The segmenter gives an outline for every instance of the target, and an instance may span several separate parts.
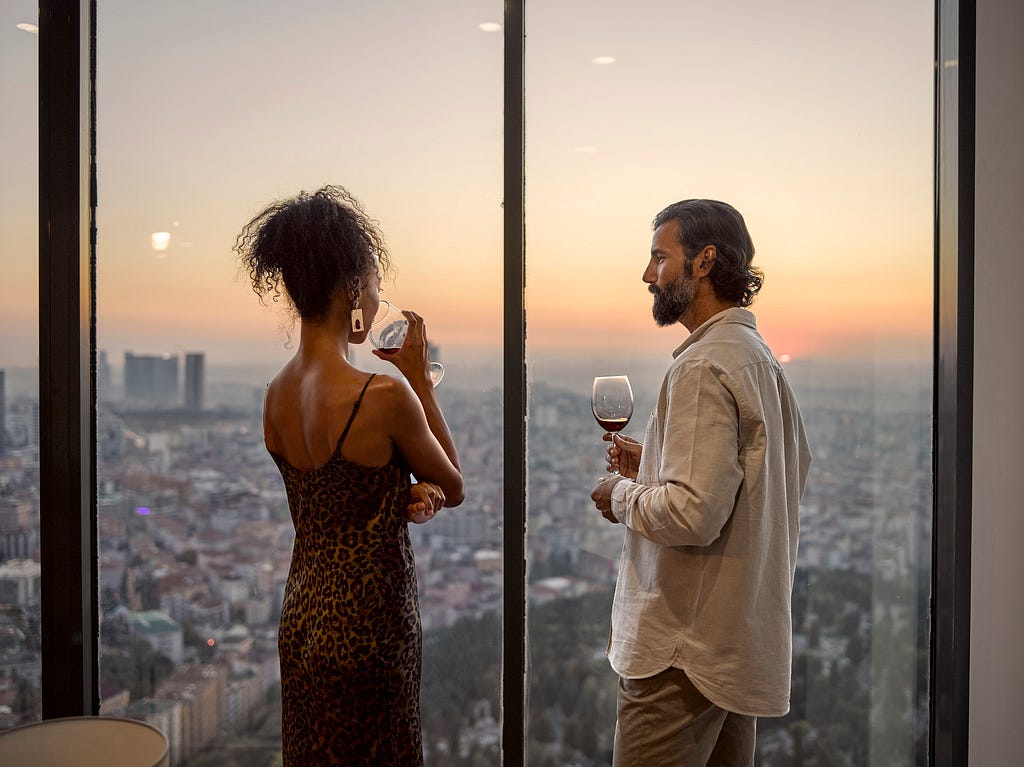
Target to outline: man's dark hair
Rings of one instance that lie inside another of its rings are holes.
[[[656,216],[653,223],[654,229],[673,219],[678,223],[677,232],[688,263],[707,245],[713,245],[718,252],[709,276],[715,293],[720,299],[746,307],[752,303],[763,283],[764,273],[750,265],[754,255],[754,247],[743,218],[737,210],[724,202],[704,199],[688,199],[669,205]]]

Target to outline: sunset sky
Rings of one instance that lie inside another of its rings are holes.
[[[621,3],[547,0],[527,3],[526,92],[526,212],[528,345],[535,352],[663,355],[679,343],[686,330],[654,328],[642,272],[648,257],[652,216],[666,204],[692,196],[728,200],[745,215],[767,280],[754,311],[775,353],[809,357],[928,355],[932,317],[933,4],[928,0],[849,2],[816,0],[783,3],[688,1]],[[205,351],[211,364],[284,360],[283,314],[261,307],[237,269],[231,247],[242,225],[272,199],[336,182],[347,186],[379,222],[398,267],[384,297],[426,316],[430,335],[450,358],[500,348],[502,263],[502,31],[502,3],[447,0],[396,2],[231,0],[148,3],[98,0],[98,117],[99,167],[98,344],[119,364],[125,350],[143,353]],[[35,2],[7,0],[0,11],[0,211],[6,279],[0,286],[0,368],[36,364],[36,35],[16,25],[36,22]],[[153,247],[156,232],[169,233],[165,250]]]

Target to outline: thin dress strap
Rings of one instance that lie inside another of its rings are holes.
[[[366,390],[376,374],[374,373],[370,375],[354,405],[350,416],[338,441],[336,450],[340,450],[341,446],[347,435],[357,413]]]

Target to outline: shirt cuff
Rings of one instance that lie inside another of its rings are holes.
[[[610,498],[612,514],[621,522],[625,524],[625,515],[628,508],[626,500],[626,492],[629,486],[634,484],[631,480],[623,479],[616,483],[612,490]]]

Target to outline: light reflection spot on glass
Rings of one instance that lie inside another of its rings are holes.
[[[169,232],[162,231],[160,232],[153,232],[151,235],[151,246],[154,251],[161,252],[167,250],[171,236]]]

